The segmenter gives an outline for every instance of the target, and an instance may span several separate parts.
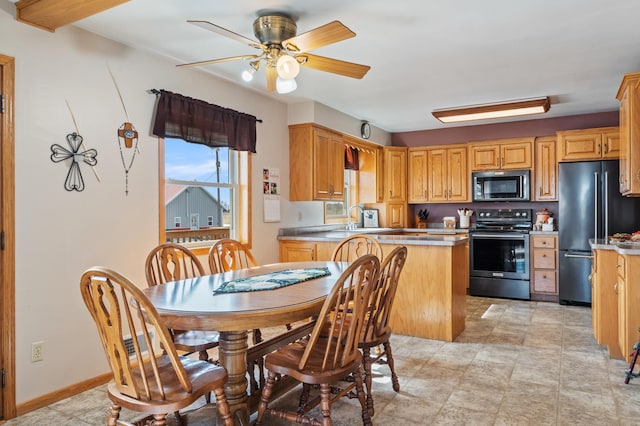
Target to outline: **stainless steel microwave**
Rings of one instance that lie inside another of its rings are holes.
[[[530,201],[530,170],[510,170],[508,171],[472,172],[472,189],[474,202],[497,201]]]

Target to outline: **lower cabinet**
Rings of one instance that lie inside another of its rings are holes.
[[[591,281],[592,287],[592,324],[595,338],[598,343],[607,346],[611,358],[622,358],[619,346],[618,317],[618,296],[616,293],[618,276],[616,267],[618,254],[614,250],[604,249],[594,249],[592,253],[593,257]]]
[[[617,271],[617,280],[615,285],[618,301],[618,340],[622,356],[625,360],[630,361],[633,348],[639,337],[638,326],[640,323],[640,286],[638,286],[636,281],[638,276],[640,276],[640,255],[628,255],[618,253],[616,265]]]
[[[279,257],[281,262],[314,261],[319,261],[330,260],[334,249],[337,243],[333,242],[298,241],[297,241],[280,241],[279,246]]]
[[[549,235],[531,235],[531,274],[530,291],[532,300],[558,301],[558,281],[557,258],[558,254],[557,245],[557,237]]]

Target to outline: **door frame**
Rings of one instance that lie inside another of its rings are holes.
[[[0,114],[0,193],[2,197],[0,204],[0,227],[4,234],[4,250],[0,250],[0,367],[4,368],[5,378],[5,386],[0,390],[1,394],[0,419],[8,419],[16,416],[15,346],[15,196],[15,176],[14,104],[15,58],[0,54],[0,94],[4,94],[4,112]]]

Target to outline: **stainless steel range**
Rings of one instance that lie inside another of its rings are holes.
[[[470,230],[470,272],[469,295],[521,299],[530,300],[529,231],[532,226],[532,209],[478,209],[475,229]]]

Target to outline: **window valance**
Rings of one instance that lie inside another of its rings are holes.
[[[213,147],[228,147],[234,150],[256,152],[256,117],[254,116],[167,91],[160,90],[157,102],[155,119],[153,127],[153,134],[159,137],[179,138],[189,142],[201,144]]]

